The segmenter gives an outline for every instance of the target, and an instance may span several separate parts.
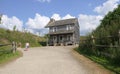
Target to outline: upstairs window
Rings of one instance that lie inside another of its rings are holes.
[[[52,32],[56,32],[57,31],[57,27],[53,27],[52,31],[53,30]]]
[[[71,25],[67,25],[66,28],[66,30],[72,30],[72,26]]]

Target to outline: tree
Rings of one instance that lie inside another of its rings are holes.
[[[16,24],[13,28],[13,31],[17,30],[16,29]]]
[[[118,41],[119,41],[118,33],[120,29],[120,6],[119,4],[118,8],[115,9],[111,12],[110,12],[106,15],[105,16],[101,21],[100,25],[91,33],[89,37],[88,35],[88,39],[85,40],[88,41],[89,41],[89,42],[87,42],[81,45],[83,46],[80,46],[80,50],[81,48],[85,50],[81,50],[86,52],[86,53],[90,51],[87,49],[91,49],[92,48],[85,46],[91,43],[90,42],[90,36],[91,36],[92,34],[95,38],[96,36],[96,42],[95,40],[97,46],[98,45],[108,45],[108,46],[112,44],[113,46],[117,45],[116,42],[119,43]],[[110,51],[109,50],[109,48],[105,47],[96,47],[97,52],[101,52],[102,50],[102,52],[111,54],[112,56],[113,54],[113,53],[110,53],[108,52],[112,52],[113,49],[114,51],[114,48],[110,49]],[[116,59],[120,61],[120,59],[117,58],[120,57],[120,55],[116,55],[118,56],[115,56],[115,60]],[[116,51],[118,52],[115,52],[114,54],[116,54],[120,53],[120,52]],[[120,48],[115,48],[117,50],[119,50]],[[115,63],[117,63],[116,60]],[[120,63],[119,64],[120,66]]]
[[[2,15],[2,14],[0,14],[0,23],[1,25]]]

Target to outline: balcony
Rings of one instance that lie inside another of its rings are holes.
[[[74,31],[74,29],[70,29],[72,30],[61,30],[49,31],[49,34],[64,34],[73,33]]]

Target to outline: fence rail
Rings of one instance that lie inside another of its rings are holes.
[[[119,46],[114,45],[116,46],[104,45],[94,45],[97,47],[102,47],[113,48],[118,48]]]
[[[13,44],[0,44],[0,47],[5,46],[11,45]]]
[[[80,40],[80,43],[85,43],[85,42],[90,41],[92,42],[92,44],[94,44],[94,46],[96,46],[96,47],[111,47],[112,48],[113,47],[114,48],[120,47],[120,46],[117,46],[115,45],[115,46],[110,46],[110,45],[98,45],[98,44],[96,44],[96,42],[97,40],[101,40],[105,38],[114,38],[114,37],[118,37],[118,43],[119,43],[119,45],[120,45],[120,32],[119,32],[119,35],[116,35],[116,36],[103,36],[103,37],[94,37],[93,35],[91,35],[91,38],[88,39]],[[91,45],[92,47],[93,45]],[[90,45],[90,44],[89,45]]]
[[[15,53],[17,49],[17,43],[13,41],[11,44],[0,44],[0,47],[7,46],[11,45],[10,51],[11,49],[12,53]],[[0,52],[6,51],[4,50],[0,50]]]
[[[112,36],[105,36],[101,37],[103,36],[99,37],[96,37],[92,35],[90,35],[92,36],[87,39],[81,40],[80,41],[80,47],[81,47],[83,43],[84,47],[86,47],[86,46],[94,51],[95,50],[99,49],[97,48],[101,49],[106,48],[104,49],[109,48],[107,49],[111,48],[115,49],[113,48],[118,49],[120,48],[120,32],[119,30],[118,35]],[[113,45],[109,43],[108,42],[109,45],[106,44],[105,46],[103,42],[103,44],[99,44],[99,40],[101,40],[101,41],[106,39],[109,38],[107,39],[112,40],[113,38],[117,38],[116,37],[118,38],[114,41],[113,42],[117,41],[118,44],[116,44],[114,43]],[[101,54],[109,57],[113,57],[113,55],[107,52],[103,52],[99,51],[100,53]]]

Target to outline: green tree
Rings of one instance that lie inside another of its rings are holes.
[[[16,29],[16,24],[13,28],[13,31],[17,30]]]
[[[120,29],[120,5],[117,6],[119,7],[115,9],[111,12],[110,12],[106,15],[105,16],[101,21],[100,25],[96,28],[97,29],[93,31],[88,37],[86,41],[90,41],[88,42],[86,42],[80,46],[79,50],[81,50],[86,53],[90,52],[91,53],[92,53],[90,44],[91,44],[90,40],[90,36],[92,35],[97,38],[95,42],[97,46],[98,45],[102,45],[113,46],[118,46],[120,44],[119,41],[118,33]],[[96,52],[102,52],[112,55],[114,55],[114,59],[112,56],[111,60],[118,65],[120,65],[119,60],[120,62],[119,56],[120,58],[120,48],[116,48],[100,47],[99,46],[94,49],[98,51]],[[96,56],[97,55],[93,54],[94,55]],[[103,56],[104,58],[104,55]]]
[[[2,16],[0,13],[0,23],[1,25]]]

